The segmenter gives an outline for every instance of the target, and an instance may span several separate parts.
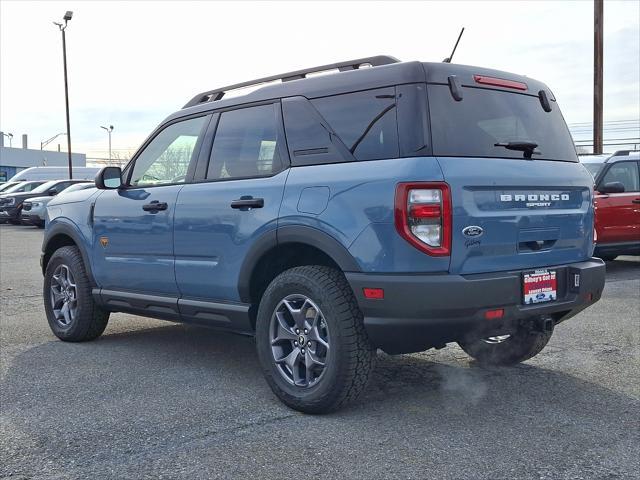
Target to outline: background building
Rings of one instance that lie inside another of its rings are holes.
[[[44,150],[36,150],[28,148],[28,142],[26,134],[22,136],[22,148],[12,147],[5,146],[5,136],[0,131],[0,181],[6,181],[20,171],[30,167],[43,166],[68,166],[68,157],[67,152],[63,152]],[[86,155],[79,153],[72,153],[72,162],[74,167],[86,167]],[[15,141],[19,139],[12,139]]]

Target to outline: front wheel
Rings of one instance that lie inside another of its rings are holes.
[[[44,306],[50,328],[55,335],[62,340],[74,342],[93,340],[102,334],[108,323],[109,313],[99,308],[92,297],[91,285],[85,269],[82,257],[78,249],[72,246],[66,246],[54,251],[46,267],[43,289]]]
[[[538,354],[546,346],[552,335],[552,331],[544,332],[535,331],[526,326],[520,326],[513,334],[474,339],[458,342],[461,348],[470,356],[482,364],[498,366],[511,365],[522,362],[531,358]]]
[[[362,315],[350,287],[341,272],[322,266],[303,266],[287,270],[274,279],[263,295],[257,315],[256,334],[257,349],[261,365],[267,381],[273,392],[289,407],[307,413],[325,413],[336,410],[348,402],[354,400],[365,388],[374,363],[375,351],[371,346],[365,333]]]

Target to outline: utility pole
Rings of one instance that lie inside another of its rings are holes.
[[[601,154],[603,150],[603,0],[594,0],[594,89],[593,112],[593,154]]]
[[[68,157],[69,179],[72,179],[72,163],[71,142],[70,129],[69,104],[67,70],[66,45],[66,38],[65,31],[69,20],[71,20],[73,12],[67,11],[63,17],[64,25],[60,23],[54,22],[59,28],[62,33],[63,57],[64,77],[65,97],[66,117],[67,135]]]

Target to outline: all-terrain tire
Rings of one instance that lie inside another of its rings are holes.
[[[366,388],[375,360],[375,350],[371,345],[365,332],[362,314],[351,289],[342,273],[334,269],[323,266],[300,266],[283,272],[273,280],[266,290],[261,300],[257,315],[256,332],[257,349],[262,369],[269,386],[279,399],[289,407],[305,413],[325,413],[334,411],[356,398]],[[288,381],[278,369],[272,348],[271,335],[271,320],[282,300],[292,295],[304,296],[315,303],[321,311],[328,329],[330,346],[322,375],[315,384],[308,386],[298,386]]]
[[[60,339],[64,341],[74,342],[89,341],[98,338],[106,328],[110,313],[102,309],[96,304],[92,296],[92,287],[86,271],[82,257],[78,249],[73,246],[65,246],[55,251],[48,262],[44,277],[43,292],[44,306],[49,325],[53,333]],[[70,270],[75,286],[75,296],[77,304],[75,314],[66,325],[56,318],[51,298],[52,296],[51,290],[54,274],[60,266],[65,266]]]
[[[499,343],[488,343],[486,339],[481,338],[458,342],[461,348],[470,356],[480,363],[485,365],[502,366],[511,365],[525,361],[535,356],[542,351],[547,344],[551,337],[553,332],[541,332],[533,330],[523,325],[507,339]]]

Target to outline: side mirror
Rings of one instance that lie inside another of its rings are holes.
[[[601,186],[599,190],[602,193],[608,194],[615,193],[624,193],[625,191],[624,185],[620,182],[608,182]]]
[[[95,179],[95,186],[99,189],[119,189],[122,185],[122,178],[121,180],[122,173],[120,167],[107,166],[103,168],[97,175]]]
[[[58,194],[58,192],[56,188],[54,186],[47,191],[47,194],[50,196],[54,196]]]

